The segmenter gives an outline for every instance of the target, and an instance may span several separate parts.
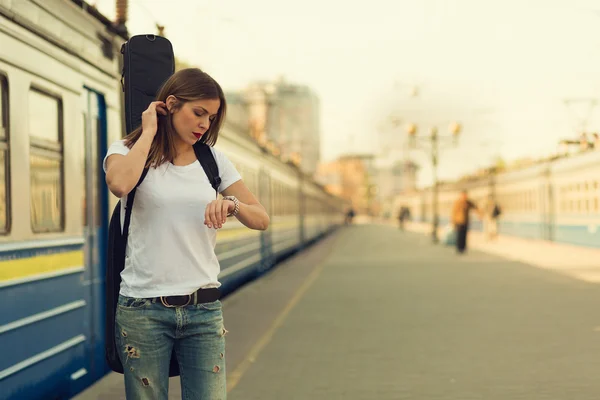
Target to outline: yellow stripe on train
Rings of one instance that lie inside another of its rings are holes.
[[[219,230],[217,232],[217,245],[220,240],[228,239],[226,240],[239,239],[255,236],[259,237],[260,232],[253,230],[251,230],[244,226],[234,228]],[[283,230],[287,228],[292,228],[299,227],[299,220],[295,217],[291,220],[271,221],[270,225],[269,230],[274,231]]]
[[[20,259],[12,260],[0,261],[0,282],[9,280],[20,279],[32,276],[56,272],[76,267],[80,267],[84,266],[84,252],[80,250],[74,251],[47,255],[43,255]],[[240,239],[244,237],[259,236],[259,232],[250,230],[245,227],[241,227],[218,232],[218,239]],[[298,225],[298,220],[294,219],[275,221],[271,225],[270,230],[277,231]]]
[[[80,267],[84,265],[84,252],[80,250],[55,254],[43,255],[20,259],[0,261],[0,282],[10,280],[54,272],[75,267]]]

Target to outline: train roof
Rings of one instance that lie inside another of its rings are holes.
[[[492,175],[504,180],[519,179],[529,174],[538,174],[548,167],[555,171],[566,170],[600,162],[600,151],[596,150],[587,150],[572,154],[556,154],[542,158],[533,160],[524,160],[509,166],[500,168],[493,166],[480,169],[470,174],[464,175],[454,180],[438,181],[438,188],[441,190],[467,189],[489,179]],[[427,192],[433,190],[433,185],[429,185],[416,190],[423,192]]]
[[[129,35],[128,31],[126,27],[117,25],[114,21],[112,21],[103,14],[98,11],[96,7],[90,4],[83,0],[71,0],[71,2],[78,6],[100,22],[110,31],[114,33],[127,41],[129,39]]]

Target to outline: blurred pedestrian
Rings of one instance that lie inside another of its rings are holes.
[[[452,212],[452,220],[456,233],[456,245],[457,251],[460,255],[465,252],[467,247],[467,235],[469,227],[470,213],[471,210],[475,210],[479,212],[477,207],[468,197],[466,191],[462,191],[458,199],[455,201]]]

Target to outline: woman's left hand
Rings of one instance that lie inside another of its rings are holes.
[[[222,226],[226,221],[228,213],[233,211],[235,207],[235,203],[230,200],[217,199],[208,204],[205,211],[205,220],[204,224],[208,226],[208,228],[213,228],[217,229],[222,227]]]

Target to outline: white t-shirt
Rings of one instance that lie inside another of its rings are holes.
[[[156,168],[150,168],[143,182],[137,189],[132,210],[124,269],[121,274],[121,281],[120,293],[125,296],[140,298],[191,294],[200,288],[219,287],[218,277],[220,266],[214,251],[216,240],[216,229],[204,226],[204,215],[207,204],[216,199],[216,194],[198,160],[186,166],[176,166],[171,163],[166,163]],[[211,147],[218,167],[221,183],[218,189],[220,193],[241,178],[239,173],[223,153]],[[106,173],[106,159],[113,154],[126,155],[129,151],[121,139],[111,145],[102,164]],[[123,226],[127,196],[121,198],[121,226]]]

